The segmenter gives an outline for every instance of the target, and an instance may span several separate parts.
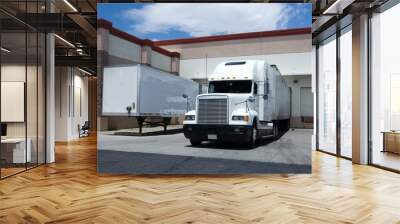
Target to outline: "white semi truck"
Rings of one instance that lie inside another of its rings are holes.
[[[259,138],[266,137],[277,138],[280,134],[289,129],[291,110],[291,102],[290,90],[286,82],[275,65],[270,65],[264,61],[258,60],[246,60],[242,61],[231,61],[220,63],[212,74],[208,78],[209,85],[207,94],[201,94],[197,96],[195,110],[192,110],[185,114],[184,127],[184,136],[189,139],[192,145],[199,145],[203,141],[225,141],[245,143],[249,148],[253,148]]]
[[[172,117],[183,117],[186,112],[194,107],[194,102],[196,97],[199,93],[200,85],[192,80],[186,79],[161,70],[144,65],[138,64],[139,65],[105,67],[103,71],[102,90],[102,116],[113,117],[131,117],[137,120],[139,127],[139,133],[142,133],[143,124],[160,125],[164,126],[164,132]]]

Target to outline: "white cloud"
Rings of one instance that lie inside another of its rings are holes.
[[[153,4],[145,5],[143,8],[127,10],[125,14],[126,18],[132,22],[133,33],[145,34],[158,33],[164,33],[175,30],[187,33],[192,36],[202,36],[261,31],[285,28],[288,21],[291,10],[283,4],[267,4],[263,3],[243,4],[212,4],[190,3],[188,4]]]

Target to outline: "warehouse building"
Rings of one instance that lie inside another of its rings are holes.
[[[157,46],[150,40],[143,40],[113,27],[111,22],[104,20],[98,20],[98,27],[97,38],[99,82],[98,101],[98,111],[102,111],[102,77],[103,68],[113,66],[125,66],[130,65],[143,64],[174,74],[179,75],[179,63],[180,53],[169,51]],[[117,116],[107,117],[103,116],[98,118],[98,128],[101,130],[111,130],[138,127],[137,120],[130,117],[115,117]],[[177,117],[170,122],[177,123]]]
[[[141,63],[193,80],[201,84],[207,85],[207,76],[211,74],[219,63],[230,60],[238,60],[255,59],[264,60],[271,64],[275,64],[285,78],[292,91],[291,104],[291,128],[313,128],[313,98],[311,90],[311,33],[309,28],[259,32],[192,38],[159,41],[143,40],[115,28],[112,23],[105,20],[99,20],[98,31],[98,47],[101,57],[100,66],[111,66]],[[135,126],[135,119],[110,117],[101,119],[103,129],[117,129]]]
[[[200,83],[207,84],[207,76],[212,73],[217,65],[223,61],[234,60],[244,60],[249,59],[264,60],[270,64],[275,64],[285,78],[292,91],[291,120],[291,127],[298,128],[312,127],[313,107],[313,99],[311,89],[311,50],[310,46],[311,38],[311,32],[309,28],[301,29],[281,30],[223,35],[160,41],[155,42],[156,45],[172,51],[180,52],[180,76],[194,80]]]

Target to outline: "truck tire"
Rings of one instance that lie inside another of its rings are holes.
[[[249,140],[248,144],[248,148],[251,149],[255,148],[256,146],[257,137],[258,133],[257,127],[255,123],[253,123],[251,134],[250,140]]]
[[[192,146],[197,146],[201,145],[202,141],[200,140],[194,139],[190,139],[190,142]]]
[[[274,121],[273,124],[273,135],[274,133],[273,139],[276,139],[274,140],[278,139],[279,135],[279,121]]]

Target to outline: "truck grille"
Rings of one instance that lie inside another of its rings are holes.
[[[225,99],[199,99],[198,106],[198,117],[197,122],[200,124],[227,124],[228,122],[228,101],[225,97]]]

